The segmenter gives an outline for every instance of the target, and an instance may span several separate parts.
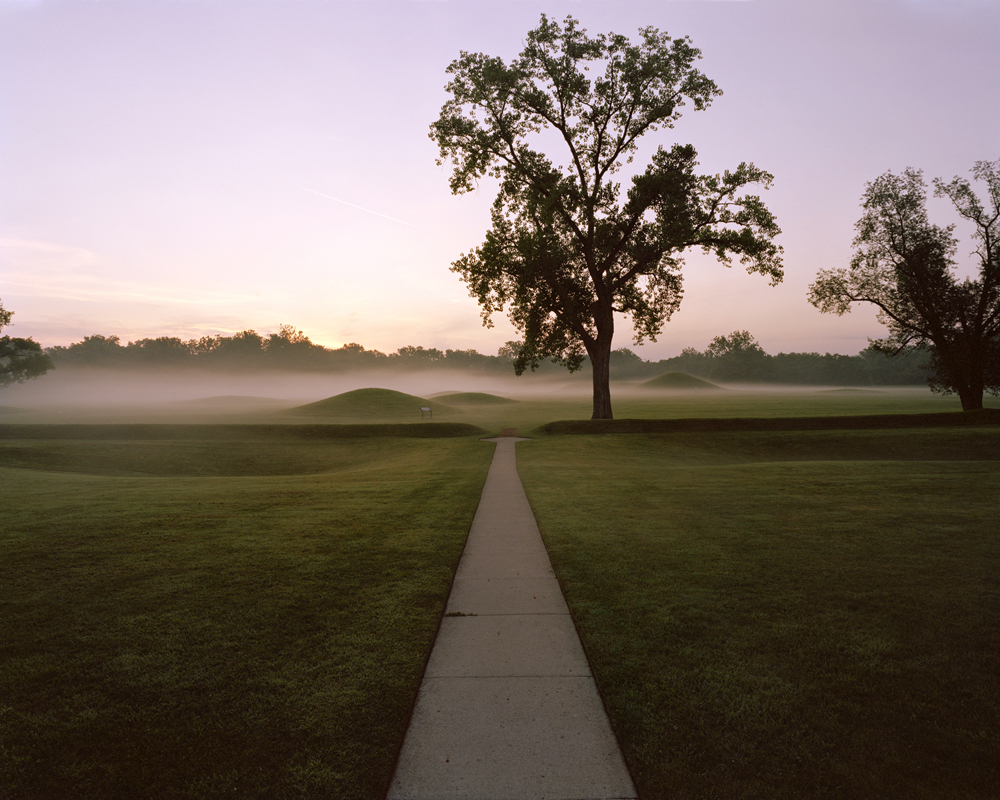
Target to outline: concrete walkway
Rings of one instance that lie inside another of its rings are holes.
[[[605,800],[637,797],[613,734],[583,651],[515,468],[515,438],[494,439],[496,450],[423,681],[388,796],[389,800]]]

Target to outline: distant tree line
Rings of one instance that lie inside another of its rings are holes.
[[[296,371],[337,372],[370,369],[416,369],[442,367],[478,371],[510,372],[511,356],[484,356],[474,350],[443,350],[408,345],[391,354],[368,349],[357,343],[348,343],[336,349],[313,343],[304,332],[288,325],[280,325],[278,332],[262,335],[253,330],[245,330],[230,336],[219,335],[186,340],[175,337],[146,338],[123,344],[118,336],[92,335],[66,347],[58,346],[45,350],[57,367],[117,368],[151,368],[190,367],[242,371],[275,369]]]
[[[748,331],[736,331],[731,334],[715,337],[704,351],[686,347],[678,357],[649,363],[625,347],[612,352],[612,374],[618,379],[653,377],[668,372],[684,372],[707,380],[728,383],[757,383],[856,386],[887,385],[926,385],[930,377],[927,354],[914,348],[893,358],[869,348],[854,356],[825,353],[781,353],[769,356]]]
[[[57,367],[124,369],[202,368],[231,371],[268,370],[339,372],[375,369],[379,370],[450,369],[499,375],[510,375],[521,348],[520,342],[508,342],[493,356],[473,351],[407,346],[388,354],[351,343],[332,349],[312,342],[301,330],[282,324],[277,332],[263,335],[249,329],[227,337],[221,335],[188,340],[172,337],[147,338],[123,344],[117,336],[92,335],[72,345],[48,348],[45,352]],[[676,370],[712,381],[729,382],[858,386],[927,384],[929,373],[926,354],[916,349],[891,359],[870,348],[854,356],[812,353],[767,354],[748,331],[738,331],[714,338],[703,352],[690,347],[674,358],[648,362],[626,347],[612,351],[610,370],[615,380],[641,380]],[[538,371],[565,375],[556,364],[543,361]],[[582,377],[589,379],[590,363],[584,360]]]

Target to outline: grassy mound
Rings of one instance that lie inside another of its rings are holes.
[[[707,389],[722,390],[722,387],[716,385],[682,372],[669,372],[644,382],[640,385],[647,388],[663,389],[702,390]]]
[[[347,418],[373,420],[378,419],[390,419],[394,421],[421,419],[421,408],[430,408],[433,413],[445,412],[450,409],[446,405],[397,391],[377,388],[365,388],[344,393],[319,401],[290,409],[289,413],[306,416]]]
[[[451,404],[458,405],[489,405],[514,403],[518,401],[507,398],[487,393],[475,392],[453,392],[437,396]]]

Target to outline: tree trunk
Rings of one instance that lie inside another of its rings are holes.
[[[588,354],[590,358],[593,370],[593,410],[592,419],[613,419],[610,391],[610,369],[611,337],[602,337],[604,341],[598,340],[592,349],[588,349]]]
[[[972,341],[967,337],[952,342],[942,337],[934,341],[930,365],[935,378],[934,383],[945,390],[958,394],[964,411],[982,410],[985,383],[986,363],[984,348],[978,343]]]
[[[983,400],[984,390],[982,385],[976,386],[965,385],[958,388],[958,391],[963,411],[981,410],[983,407]]]
[[[983,406],[984,389],[987,366],[986,344],[982,339],[969,337],[965,343],[963,365],[965,374],[959,393],[963,411],[981,410]]]
[[[973,342],[966,340],[946,350],[942,349],[942,353],[948,358],[948,363],[952,368],[957,378],[953,383],[954,389],[958,394],[964,411],[979,410],[983,408],[985,361],[980,357],[979,348],[974,346]]]

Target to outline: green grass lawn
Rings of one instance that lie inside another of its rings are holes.
[[[761,432],[547,437],[518,445],[519,470],[642,798],[995,798],[1000,784],[1000,533],[998,527],[1000,428],[954,430]]]
[[[69,798],[382,798],[494,448],[473,438],[438,440],[369,438],[318,442],[6,441],[0,451],[3,510],[0,522],[0,795],[5,800]]]
[[[456,405],[430,427],[386,417],[392,428],[293,426],[270,412],[239,418],[246,428],[170,427],[18,436],[0,425],[0,620],[0,798],[382,798],[493,450],[461,423],[529,432],[553,420],[590,417],[588,399],[523,397],[518,402]],[[544,435],[518,446],[518,466],[642,798],[994,798],[1000,776],[1000,546],[996,531],[1000,428],[691,432],[590,436]],[[916,413],[957,411],[957,400],[920,393],[731,393],[706,398],[686,395],[615,397],[618,418],[683,419]]]

